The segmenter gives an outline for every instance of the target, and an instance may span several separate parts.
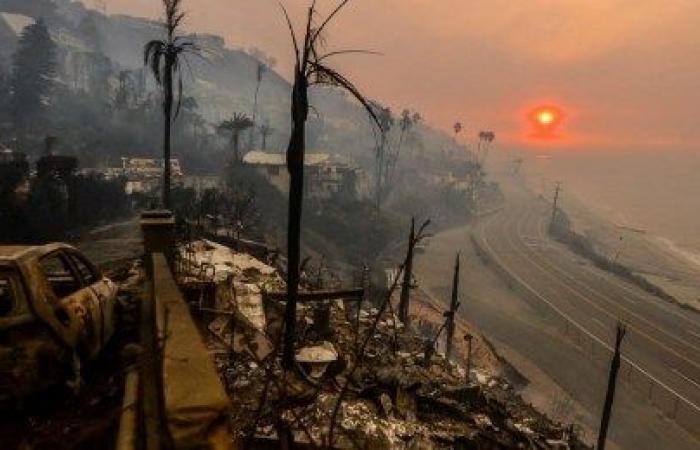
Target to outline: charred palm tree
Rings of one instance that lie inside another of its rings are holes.
[[[394,175],[396,172],[396,167],[398,163],[404,143],[406,142],[406,137],[411,130],[420,120],[420,115],[417,113],[412,114],[408,109],[404,109],[398,122],[400,130],[398,143],[394,155],[391,171]]]
[[[253,108],[252,115],[252,120],[255,127],[257,124],[257,117],[259,100],[259,96],[260,90],[264,75],[267,70],[267,66],[263,62],[258,62],[256,69],[256,86],[254,96]],[[250,133],[249,146],[252,150],[254,139],[254,133]]]
[[[353,50],[322,52],[324,31],[331,22],[351,0],[344,0],[320,22],[315,21],[317,14],[316,1],[314,0],[308,10],[303,41],[299,41],[286,9],[282,7],[291,35],[295,55],[294,81],[291,97],[291,134],[287,152],[287,166],[290,178],[288,222],[288,264],[287,283],[288,295],[285,314],[285,323],[283,347],[283,366],[288,369],[294,366],[296,331],[296,317],[300,272],[300,246],[304,180],[305,132],[310,106],[308,94],[309,88],[315,85],[333,86],[347,91],[364,106],[374,123],[378,125],[378,120],[369,102],[348,78],[327,65],[328,59],[343,54],[362,52]]]
[[[453,125],[453,129],[455,134],[454,138],[456,142],[457,141],[458,135],[463,131],[463,127],[462,123],[458,121]]]
[[[401,117],[399,121],[400,130],[400,134],[397,153],[398,152],[400,153],[404,140],[405,136],[410,130],[414,124],[413,119],[409,110],[405,108],[402,112]]]
[[[270,125],[268,121],[266,121],[261,125],[259,126],[259,130],[261,137],[261,150],[263,151],[267,150],[267,139],[273,134],[274,130]]]
[[[480,163],[483,165],[487,159],[491,143],[495,140],[495,133],[491,131],[481,131],[478,136],[479,138],[478,148],[479,158]]]
[[[144,48],[144,64],[149,66],[156,81],[163,91],[164,136],[163,145],[163,184],[162,203],[165,208],[170,208],[171,174],[171,132],[172,122],[179,112],[183,86],[180,70],[181,61],[187,53],[198,54],[199,48],[192,42],[177,34],[185,16],[181,9],[182,0],[162,0],[165,12],[165,21],[163,25],[166,31],[166,39],[149,41]],[[173,108],[175,101],[174,84],[177,75],[177,105],[173,114]]]
[[[226,133],[230,134],[231,143],[234,155],[234,164],[239,164],[242,160],[240,152],[240,136],[243,131],[253,127],[253,121],[246,115],[242,113],[234,113],[233,117],[220,123],[217,130],[221,133]]]
[[[382,201],[385,195],[390,171],[394,157],[392,153],[390,137],[392,129],[395,124],[395,119],[390,108],[383,106],[376,102],[370,102],[374,115],[377,119],[379,135],[374,149],[375,153],[375,186],[374,191],[376,212],[379,213]]]

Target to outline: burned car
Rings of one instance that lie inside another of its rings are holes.
[[[0,246],[0,406],[15,405],[31,394],[63,381],[75,384],[80,378],[81,362],[96,358],[115,332],[117,286],[103,275],[83,254],[71,246],[63,244],[51,244],[43,246]]]

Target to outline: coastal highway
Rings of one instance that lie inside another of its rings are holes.
[[[620,377],[621,382],[634,380],[635,384],[649,390],[649,397],[665,402],[662,410],[670,416],[678,415],[685,422],[683,427],[700,429],[700,314],[686,310],[652,295],[617,277],[594,267],[587,261],[571,252],[563,245],[554,241],[547,235],[546,228],[551,212],[551,205],[525,191],[509,193],[509,200],[503,209],[483,219],[474,231],[474,238],[501,270],[527,293],[528,299],[564,323],[573,336],[584,337],[590,351],[602,363],[611,356],[607,349],[612,345],[616,322],[621,319],[627,326],[627,333],[622,350],[624,362]]]

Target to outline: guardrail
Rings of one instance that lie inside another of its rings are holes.
[[[614,351],[612,347],[591,333],[555,305],[543,297],[518,276],[506,268],[499,258],[479,243],[473,233],[470,237],[477,254],[484,264],[488,266],[508,284],[509,288],[515,291],[536,307],[544,305],[553,313],[551,317],[556,321],[556,325],[561,328],[563,334],[572,340],[580,349],[588,352],[592,361],[606,367],[612,357]],[[641,393],[667,417],[675,422],[691,434],[700,438],[700,407],[679,393],[645,370],[633,361],[623,355],[618,379]]]

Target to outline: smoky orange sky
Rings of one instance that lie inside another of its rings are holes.
[[[483,129],[495,130],[500,142],[510,146],[548,146],[591,149],[630,148],[700,150],[700,128],[697,124],[700,100],[700,0],[355,0],[328,31],[328,48],[360,48],[382,52],[382,56],[351,55],[338,60],[336,66],[346,72],[366,94],[398,110],[406,107],[420,111],[430,123],[447,130],[459,119],[471,136]],[[279,60],[278,69],[286,76],[290,74],[291,54],[289,36],[276,0],[183,0],[188,13],[187,31],[214,33],[224,36],[231,47],[257,47]],[[565,113],[557,139],[538,139],[532,136],[528,114],[538,105],[555,105]],[[161,10],[161,0],[107,0],[108,11],[157,18]],[[295,19],[300,19],[308,0],[283,0]],[[336,1],[323,0],[319,3],[326,9]]]

